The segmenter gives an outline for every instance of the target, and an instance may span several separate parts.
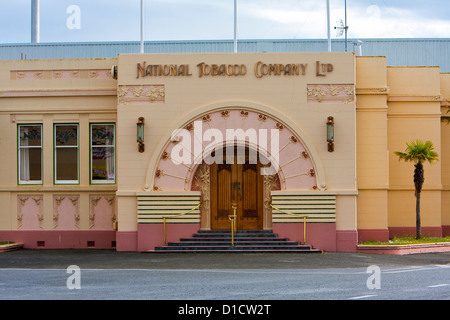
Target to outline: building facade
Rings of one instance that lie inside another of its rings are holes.
[[[399,162],[393,152],[405,150],[405,143],[414,139],[431,140],[440,157],[438,163],[425,166],[425,183],[422,195],[422,223],[424,235],[442,236],[450,234],[450,203],[449,128],[446,119],[450,95],[450,75],[440,73],[439,67],[387,67],[385,57],[355,57],[353,53],[182,53],[176,54],[125,54],[105,59],[7,60],[0,61],[0,146],[1,152],[0,185],[0,240],[20,241],[28,248],[114,248],[119,251],[148,251],[167,242],[177,241],[200,230],[230,229],[230,215],[237,214],[237,230],[269,230],[295,241],[306,239],[309,244],[326,251],[355,251],[359,242],[372,239],[385,241],[397,235],[415,234],[415,210],[413,165]]]

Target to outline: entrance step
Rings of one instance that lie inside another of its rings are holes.
[[[315,249],[310,245],[297,243],[286,238],[279,237],[270,230],[239,230],[234,235],[234,246],[232,246],[231,231],[227,230],[221,231],[204,231],[200,230],[190,238],[183,238],[178,242],[169,243],[164,246],[157,247],[150,252],[157,252],[161,253],[166,252],[232,252],[269,252],[278,253],[287,252],[316,253],[322,252],[321,250]]]

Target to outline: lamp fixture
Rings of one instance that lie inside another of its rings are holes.
[[[327,134],[328,150],[329,152],[333,152],[334,150],[334,117],[330,116],[329,116],[326,123],[327,127]]]
[[[145,125],[144,117],[139,117],[138,120],[137,124],[136,122],[137,128],[137,134],[138,150],[141,154],[142,153],[145,151],[144,138],[144,123]]]

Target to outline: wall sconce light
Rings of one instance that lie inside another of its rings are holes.
[[[330,116],[329,116],[327,120],[327,134],[328,150],[329,152],[333,152],[334,150],[334,117]]]
[[[137,128],[137,133],[138,151],[141,153],[143,153],[145,149],[144,140],[144,117],[139,117],[138,120],[137,124],[136,122]]]

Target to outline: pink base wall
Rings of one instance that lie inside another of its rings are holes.
[[[443,225],[442,228],[443,237],[448,236],[450,236],[450,225],[446,226],[447,225]]]
[[[153,250],[155,247],[164,245],[164,229],[163,224],[139,224],[137,234],[137,251],[144,251]],[[166,238],[167,242],[178,242],[181,238],[185,238],[190,237],[194,234],[197,233],[201,224],[195,223],[193,224],[166,224]]]
[[[356,252],[357,250],[358,236],[358,231],[356,230],[338,230],[336,233],[336,251],[339,252]]]
[[[80,230],[75,231],[53,230],[31,230],[23,231],[20,230],[16,231],[0,231],[0,241],[11,241],[23,243],[25,248],[32,249],[82,249],[86,248],[101,249],[111,249],[116,247],[116,233],[114,230],[110,231],[102,231]]]
[[[416,228],[414,227],[389,227],[389,238],[391,239],[394,237],[415,237],[416,235]],[[439,226],[435,227],[428,227],[424,226],[421,228],[421,232],[422,236],[429,237],[442,237],[444,228]]]
[[[344,251],[356,251],[357,240],[354,235],[358,233],[355,231],[337,231],[335,223],[324,223],[316,224],[312,223],[307,225],[306,232],[306,243],[313,246],[315,248],[331,252],[343,250]],[[303,223],[273,223],[273,231],[281,237],[285,237],[291,240],[303,243],[304,239],[303,234]]]
[[[387,242],[389,239],[389,230],[387,229],[358,229],[358,242],[361,243],[372,240],[374,241],[378,241]]]
[[[137,251],[137,231],[118,231],[116,237],[117,240],[116,245],[116,250],[119,251]]]

